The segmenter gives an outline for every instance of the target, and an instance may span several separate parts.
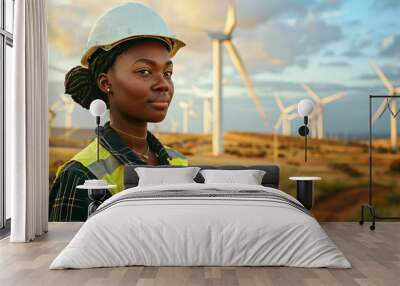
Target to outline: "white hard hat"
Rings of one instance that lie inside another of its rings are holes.
[[[119,44],[128,40],[138,38],[152,38],[160,40],[164,42],[169,46],[171,57],[175,55],[178,50],[186,44],[177,39],[170,31],[164,20],[152,9],[142,4],[136,3],[126,3],[109,10],[98,19],[90,32],[84,55],[81,60],[81,64],[86,67],[88,66],[88,61],[91,55],[99,48],[107,51]]]

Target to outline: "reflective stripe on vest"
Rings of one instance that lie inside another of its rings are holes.
[[[99,155],[99,161],[97,161],[97,137],[91,143],[78,153],[70,160],[58,168],[56,176],[57,177],[64,166],[73,161],[77,161],[87,168],[99,179],[105,180],[110,184],[114,184],[118,187],[109,190],[113,195],[123,190],[124,174],[124,165],[119,162],[111,153],[100,144]],[[184,155],[165,145],[164,147],[171,158],[167,158],[170,165],[181,166],[188,166],[188,161]]]

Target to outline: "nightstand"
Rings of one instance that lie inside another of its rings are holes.
[[[304,206],[306,208],[310,211],[313,206],[313,200],[314,202],[313,193],[313,181],[317,181],[322,179],[319,177],[309,177],[303,176],[305,177],[290,177],[289,179],[297,182],[297,200],[301,202]]]
[[[102,201],[104,198],[108,189],[115,188],[116,188],[116,185],[108,185],[106,181],[102,180],[98,180],[94,179],[95,180],[85,180],[85,181],[84,185],[80,185],[75,187],[78,189],[85,189],[88,191],[88,195],[91,202],[88,207],[88,217],[93,213],[95,212],[97,208],[101,205]]]

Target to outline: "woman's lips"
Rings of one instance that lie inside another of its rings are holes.
[[[165,101],[152,101],[148,103],[154,108],[158,110],[166,110],[164,109],[168,108],[169,102]]]

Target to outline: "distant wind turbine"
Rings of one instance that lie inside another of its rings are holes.
[[[212,96],[205,91],[195,86],[192,87],[194,93],[203,100],[203,133],[208,135],[211,131],[212,125],[212,117],[211,104]]]
[[[196,117],[196,113],[193,110],[193,102],[189,101],[191,102],[180,101],[179,104],[179,105],[183,110],[183,133],[188,133],[189,125],[189,116]]]
[[[400,94],[400,87],[395,87],[392,82],[388,79],[381,69],[375,63],[371,62],[370,63],[371,66],[381,80],[388,91],[388,96],[395,96]],[[392,115],[390,116],[391,146],[392,150],[397,150],[398,143],[397,120],[399,119]],[[387,107],[387,102],[385,98],[373,116],[372,120],[373,124],[377,119],[381,117],[385,111]],[[391,102],[390,109],[393,114],[397,114],[398,110],[397,98],[391,98]]]
[[[309,136],[312,138],[316,138],[318,135],[318,116],[316,112],[313,112],[309,117],[309,127],[311,135]]]
[[[179,122],[173,118],[174,119],[170,119],[171,132],[174,133],[178,132],[177,131],[177,127],[179,126]]]
[[[62,102],[59,100],[58,100],[50,106],[48,111],[49,119],[48,117],[49,123],[49,127],[52,128],[54,127],[54,124],[57,113],[58,112],[62,110]]]
[[[291,125],[290,121],[291,121],[299,117],[298,113],[297,112],[292,114],[289,113],[297,109],[297,104],[294,104],[287,107],[284,106],[278,94],[274,93],[275,100],[280,110],[280,115],[274,127],[275,130],[279,130],[281,127],[282,133],[282,135],[291,135]]]
[[[152,123],[152,132],[154,132],[158,137],[160,133],[160,123]]]
[[[324,137],[324,125],[323,112],[324,106],[347,95],[347,93],[345,92],[339,92],[327,97],[322,98],[317,95],[314,90],[313,90],[306,84],[302,85],[304,89],[311,98],[313,98],[315,105],[313,113],[316,113],[316,117],[317,123],[318,139],[323,139]]]
[[[52,65],[49,65],[49,69],[51,69],[65,75],[67,72],[67,70],[63,68]]]
[[[218,155],[224,152],[223,144],[222,121],[222,57],[221,44],[223,43],[228,51],[234,65],[245,83],[249,93],[249,95],[255,104],[258,112],[265,126],[267,126],[267,119],[265,111],[261,102],[255,91],[253,84],[246,71],[243,63],[236,48],[235,47],[232,42],[232,34],[236,24],[236,13],[234,1],[230,1],[225,22],[225,27],[223,32],[209,32],[209,35],[212,40],[213,58],[213,137],[213,154]]]
[[[65,118],[65,122],[64,126],[67,130],[68,129],[72,128],[72,114],[75,108],[75,103],[71,97],[64,94],[61,94],[60,96],[64,105],[63,106],[60,111],[64,111]]]

